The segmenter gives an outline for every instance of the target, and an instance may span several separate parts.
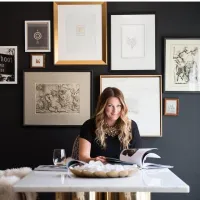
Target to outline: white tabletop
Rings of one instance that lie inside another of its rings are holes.
[[[59,172],[37,171],[33,171],[14,185],[14,190],[17,192],[80,192],[82,191],[87,192],[91,191],[100,192],[154,192],[159,193],[163,192],[168,193],[189,193],[189,186],[185,183],[178,177],[172,172],[168,169],[152,169],[150,170],[140,170],[134,174],[130,177],[120,178],[81,178],[73,176],[68,177],[65,172]]]

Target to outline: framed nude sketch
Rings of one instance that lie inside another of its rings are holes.
[[[46,125],[51,126],[56,125],[65,126],[78,126],[83,124],[86,120],[90,118],[91,114],[91,91],[92,71],[78,71],[56,72],[35,72],[25,71],[24,74],[24,125],[39,125],[44,126]]]
[[[123,93],[125,98],[125,102],[127,103],[129,112],[128,113],[129,118],[135,121],[138,125],[141,136],[146,137],[162,137],[162,75],[100,75],[100,93],[107,87],[116,87],[120,89]]]
[[[51,46],[50,27],[50,21],[25,21],[25,52],[50,52],[51,50]]]

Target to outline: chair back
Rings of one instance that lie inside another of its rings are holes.
[[[79,137],[81,136],[78,135],[75,140],[73,144],[73,146],[71,156],[73,159],[79,160]]]

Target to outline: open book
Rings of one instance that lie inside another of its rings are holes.
[[[141,148],[139,149],[127,149],[123,150],[120,154],[120,159],[111,158],[107,157],[106,159],[108,163],[119,164],[125,165],[136,164],[141,168],[146,169],[163,168],[172,168],[174,167],[169,165],[165,165],[150,163],[145,163],[145,160],[148,158],[159,158],[161,157],[154,153],[149,152],[158,148]]]
[[[66,172],[67,171],[67,167],[65,165],[61,166],[49,165],[39,165],[38,167],[34,168],[34,171],[55,171]]]

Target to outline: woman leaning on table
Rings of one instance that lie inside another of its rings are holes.
[[[106,162],[105,157],[119,158],[120,153],[123,149],[134,148],[141,148],[141,140],[139,132],[137,125],[134,121],[129,119],[127,115],[128,109],[124,99],[123,93],[117,88],[113,87],[107,87],[101,94],[98,101],[96,111],[95,117],[88,120],[82,125],[80,133],[79,146],[79,159],[83,161],[88,162],[91,160]]]

